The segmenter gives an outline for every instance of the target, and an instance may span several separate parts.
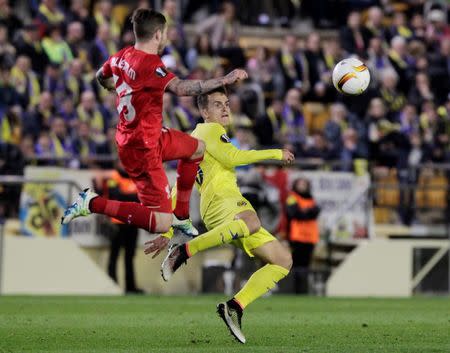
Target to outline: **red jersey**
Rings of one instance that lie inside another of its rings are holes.
[[[103,74],[106,78],[113,77],[118,96],[116,103],[120,118],[116,134],[116,141],[119,147],[154,148],[158,143],[161,134],[162,124],[162,104],[164,91],[169,82],[176,77],[173,73],[167,71],[159,56],[146,53],[133,47],[127,47],[110,57],[103,67]]]

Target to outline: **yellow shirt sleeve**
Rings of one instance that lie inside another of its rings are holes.
[[[232,168],[237,166],[249,164],[264,160],[268,160],[272,159],[277,160],[282,160],[282,150],[278,149],[258,150],[240,150],[231,144],[230,140],[226,134],[225,129],[220,124],[214,123],[205,123],[196,135],[206,143],[206,151],[225,167]]]

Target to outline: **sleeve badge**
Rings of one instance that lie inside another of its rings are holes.
[[[157,67],[155,71],[157,76],[161,77],[165,77],[166,76],[168,72],[167,71],[164,67]]]
[[[230,143],[231,141],[229,137],[225,134],[224,134],[220,136],[221,141],[225,143]]]

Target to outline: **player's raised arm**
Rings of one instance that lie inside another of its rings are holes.
[[[212,124],[207,127],[209,131],[205,135],[208,137],[204,138],[207,150],[210,154],[223,165],[230,168],[242,165],[250,164],[265,160],[281,160],[290,163],[294,160],[294,156],[290,151],[278,149],[256,150],[241,150],[232,145],[223,128],[217,124]]]
[[[177,78],[172,79],[166,88],[178,96],[191,96],[198,95],[206,93],[215,89],[226,85],[230,85],[240,80],[246,79],[248,76],[246,71],[240,69],[236,69],[231,72],[225,76],[219,78],[206,80],[184,80]]]

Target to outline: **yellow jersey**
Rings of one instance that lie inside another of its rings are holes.
[[[218,123],[199,123],[191,135],[205,142],[206,150],[203,161],[200,163],[196,181],[196,185],[200,194],[200,213],[203,220],[208,208],[214,199],[219,200],[236,194],[240,195],[234,168],[237,166],[249,164],[264,160],[274,159],[275,160],[282,160],[282,150],[278,149],[258,150],[240,150],[232,145],[224,127]]]

